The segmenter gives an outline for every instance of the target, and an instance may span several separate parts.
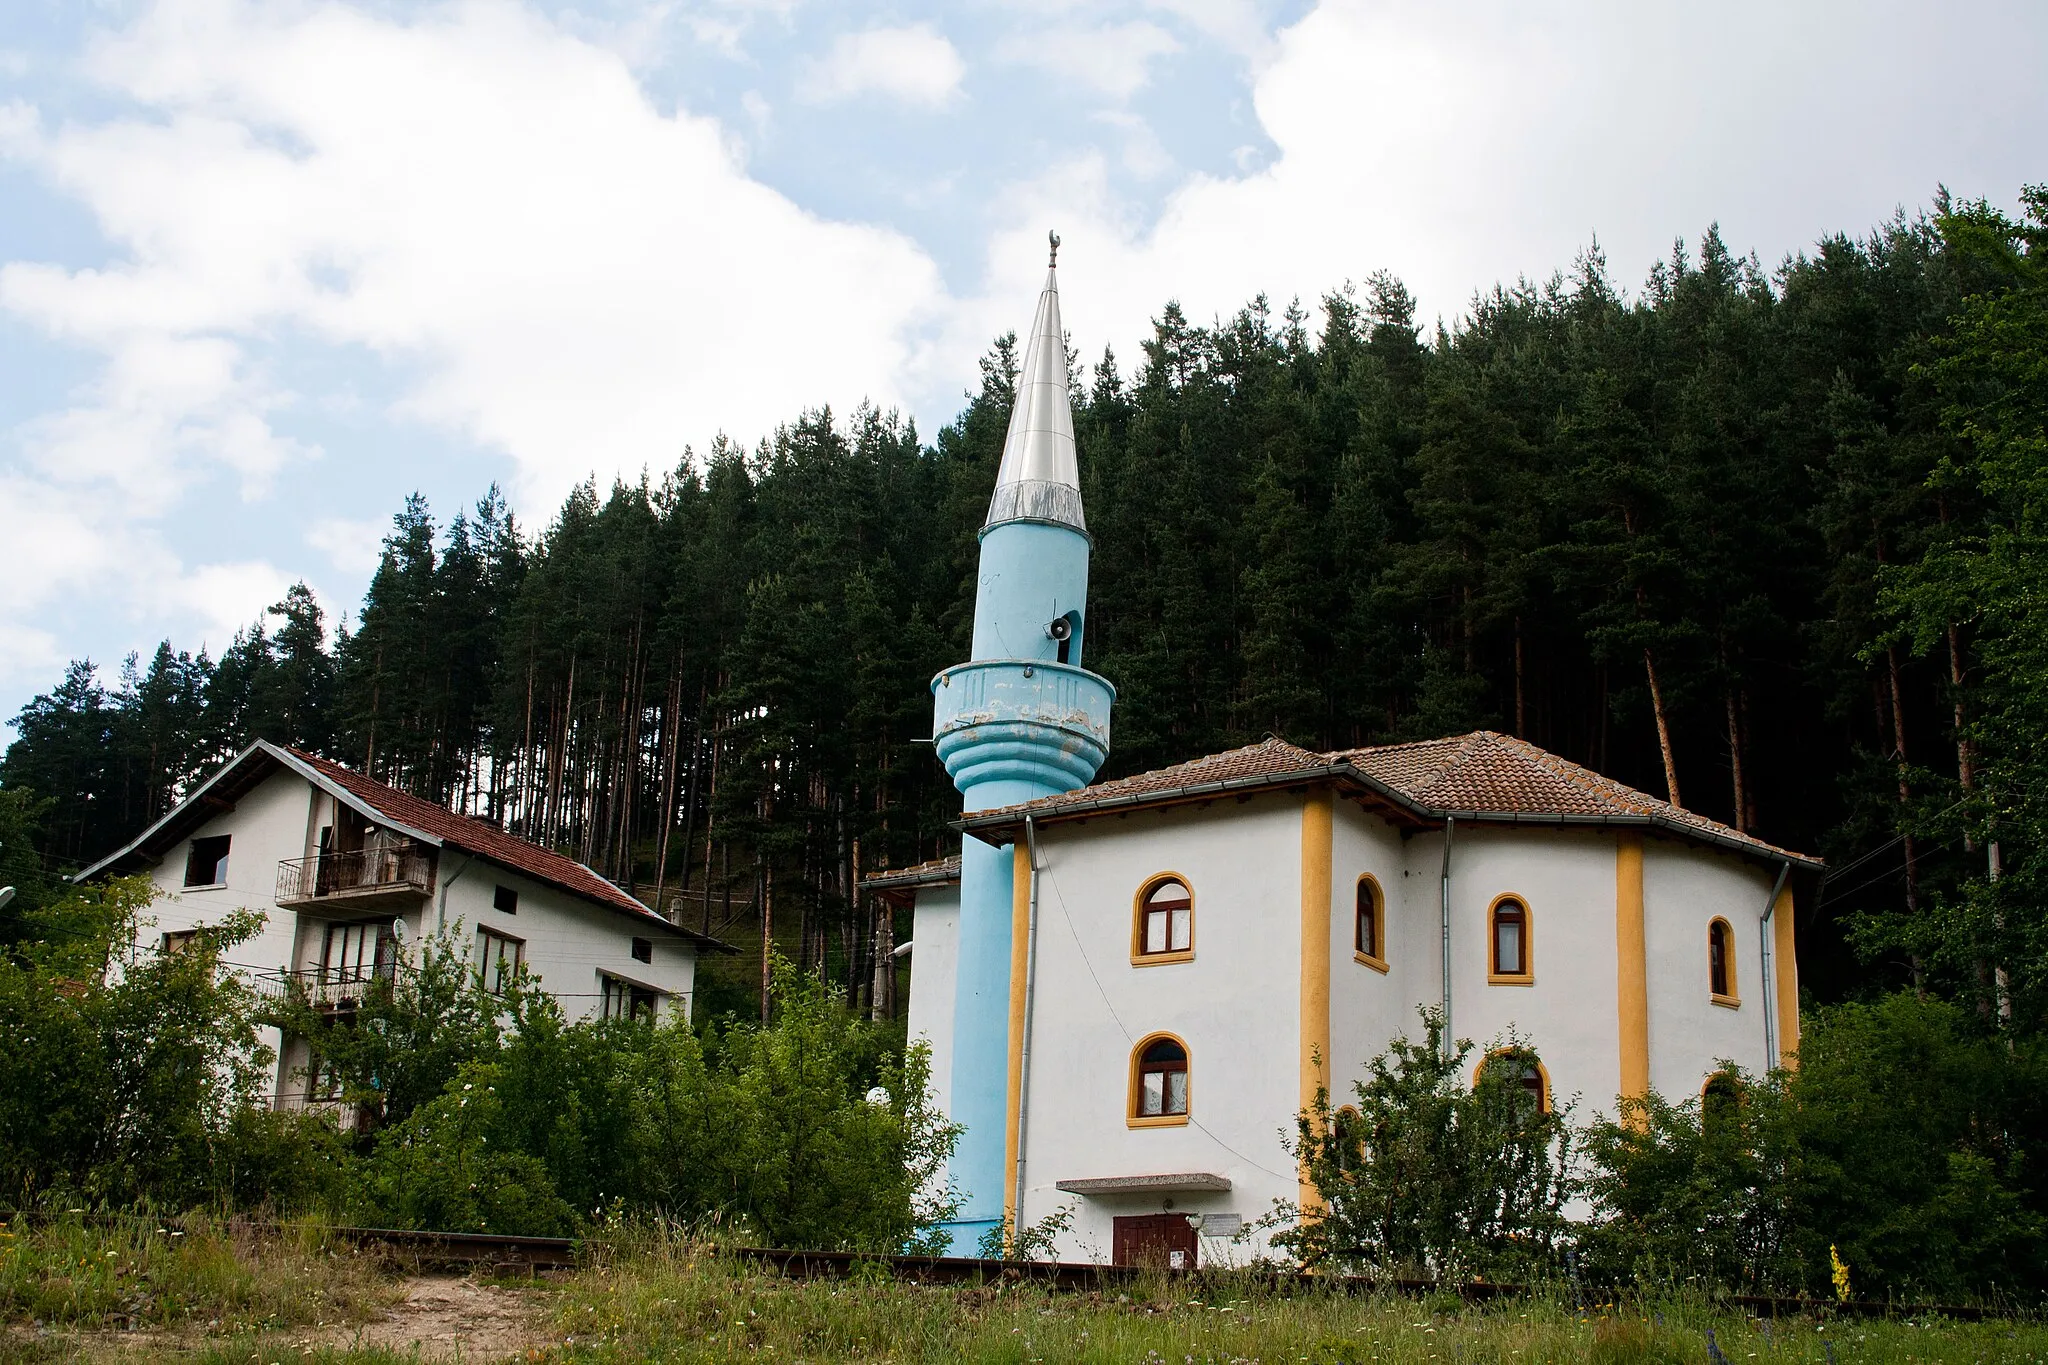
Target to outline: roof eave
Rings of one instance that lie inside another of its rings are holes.
[[[1567,827],[1656,829],[1679,837],[1724,848],[1772,865],[1787,863],[1817,872],[1825,866],[1821,860],[1688,825],[1664,815],[1626,813],[1582,814],[1493,811],[1429,806],[1419,802],[1345,761],[1274,774],[1218,780],[1160,791],[1120,795],[1064,804],[1043,814],[1011,808],[950,822],[950,827],[999,847],[1016,839],[998,837],[1001,831],[1020,829],[1028,815],[1041,824],[1083,818],[1093,814],[1181,804],[1211,796],[1283,789],[1313,781],[1345,781],[1359,786],[1423,824],[1438,827],[1450,819],[1475,823]]]

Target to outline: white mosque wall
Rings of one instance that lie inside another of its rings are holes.
[[[1459,826],[1451,842],[1452,1034],[1475,1043],[1474,1060],[1513,1033],[1542,1058],[1555,1103],[1580,1102],[1579,1117],[1611,1109],[1620,1086],[1616,921],[1617,835],[1609,830],[1534,827]],[[1517,896],[1528,909],[1530,985],[1490,982],[1489,912],[1500,896]],[[1410,839],[1410,886],[1419,890],[1417,917],[1440,927],[1441,833]],[[1423,993],[1431,1001],[1441,998],[1441,984]]]
[[[1773,871],[1732,854],[1655,838],[1645,841],[1645,885],[1646,957],[1650,1005],[1650,1080],[1653,1089],[1674,1102],[1694,1097],[1724,1058],[1756,1073],[1767,1069],[1765,1021],[1767,1005],[1757,933],[1774,881]],[[1709,970],[1709,924],[1716,916],[1727,919],[1733,931],[1737,1007],[1713,1003]]]
[[[1249,1222],[1297,1192],[1292,1165],[1280,1138],[1296,1107],[1300,928],[1300,797],[1276,794],[1051,827],[1041,831],[1037,993],[1032,1044],[1023,1223],[1032,1223],[1072,1202],[1076,1217],[1057,1249],[1065,1259],[1109,1260],[1114,1216],[1158,1212],[1237,1212]],[[1126,1122],[1133,1044],[1158,1031],[1182,1038],[1190,1058],[1190,1123],[1134,1128]],[[1192,960],[1144,967],[1131,963],[1134,898],[1147,879],[1165,871],[1180,874],[1191,888],[1195,915]],[[1222,1174],[1233,1184],[1227,1193],[1074,1197],[1055,1189],[1059,1180],[1189,1173]],[[1203,1238],[1205,1257],[1246,1256],[1252,1249]]]
[[[1108,1260],[1114,1216],[1172,1211],[1236,1213],[1249,1223],[1297,1193],[1282,1133],[1291,1129],[1298,1096],[1301,796],[1276,793],[1103,817],[1041,829],[1037,972],[1024,1172],[1026,1223],[1072,1204],[1075,1218],[1057,1253],[1065,1259]],[[1467,1071],[1489,1047],[1517,1035],[1542,1058],[1554,1103],[1576,1103],[1575,1121],[1613,1112],[1620,1083],[1616,916],[1618,830],[1591,828],[1460,826],[1452,851],[1453,1029],[1477,1045]],[[1764,1058],[1764,995],[1756,944],[1771,872],[1732,854],[1652,835],[1645,838],[1644,881],[1652,1086],[1674,1100],[1693,1096],[1725,1056],[1753,1068]],[[1377,816],[1341,799],[1334,808],[1330,917],[1330,1053],[1325,1074],[1335,1104],[1348,1100],[1367,1063],[1401,1033],[1419,1040],[1418,1007],[1440,1002],[1440,831],[1404,835]],[[932,1041],[938,1085],[948,1078],[958,920],[956,890],[919,895],[910,1030]],[[1180,1037],[1190,1051],[1190,1123],[1133,1128],[1126,1122],[1133,1045],[1156,1031]],[[1143,967],[1131,961],[1135,896],[1148,879],[1170,871],[1192,889],[1196,917],[1192,960]],[[1518,896],[1530,910],[1530,985],[1489,981],[1489,910],[1502,895]],[[1075,1197],[1056,1190],[1058,1180],[1193,1173],[1227,1176],[1228,1192]],[[1361,873],[1379,881],[1386,905],[1384,972],[1354,958],[1354,890]],[[1740,1008],[1711,1003],[1707,970],[1707,924],[1718,915],[1734,927]],[[1204,1261],[1242,1260],[1264,1249],[1264,1237],[1234,1244],[1202,1238]]]
[[[939,1111],[949,1112],[959,935],[960,891],[957,885],[918,888],[914,910],[907,1029],[910,1040],[924,1040],[930,1048],[931,1090]]]

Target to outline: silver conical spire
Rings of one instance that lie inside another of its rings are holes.
[[[1068,385],[1067,358],[1058,297],[1056,272],[1057,234],[1049,234],[1052,256],[1026,348],[1000,468],[985,527],[1012,520],[1046,521],[1085,530]]]

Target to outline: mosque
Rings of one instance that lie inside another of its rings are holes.
[[[932,682],[936,751],[963,798],[958,856],[868,878],[873,891],[914,906],[910,1032],[929,1041],[939,1105],[964,1128],[948,1176],[962,1197],[952,1254],[970,1254],[991,1228],[1032,1227],[1065,1208],[1058,1259],[1191,1266],[1243,1259],[1264,1245],[1247,1229],[1277,1203],[1307,1196],[1282,1139],[1320,1084],[1340,1099],[1394,1037],[1420,1035],[1419,1007],[1440,1007],[1453,1037],[1473,1038],[1481,1064],[1508,1064],[1541,1104],[1612,1113],[1621,1096],[1697,1094],[1729,1062],[1756,1071],[1792,1061],[1800,1021],[1792,906],[1819,861],[1764,842],[1605,778],[1522,740],[1488,731],[1408,744],[1314,753],[1276,739],[1181,765],[1090,786],[1109,751],[1114,686],[1086,668],[1090,539],[1084,522],[1055,270],[1050,266],[1032,327],[991,507],[983,529],[971,661],[944,670]],[[1484,1047],[1513,1033],[1528,1049],[1492,1063]]]

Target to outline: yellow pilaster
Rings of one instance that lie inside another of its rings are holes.
[[[1616,873],[1617,1011],[1619,1053],[1619,1094],[1625,1099],[1639,1099],[1648,1096],[1650,1083],[1643,840],[1641,834],[1623,833],[1618,837]],[[1641,1114],[1625,1114],[1625,1120],[1633,1125],[1641,1120]]]
[[[1796,951],[1793,891],[1789,884],[1781,888],[1772,917],[1777,1033],[1781,1065],[1796,1067],[1800,1036],[1798,970]]]
[[[1318,1065],[1328,1065],[1330,1052],[1330,981],[1333,838],[1333,796],[1327,789],[1309,794],[1304,800],[1301,831],[1301,901],[1299,1107],[1306,1111],[1314,1102],[1321,1076]],[[1305,1174],[1298,1180],[1301,1206],[1314,1207],[1319,1201]]]
[[[1013,846],[1013,910],[1009,1005],[1004,1210],[1013,1243],[1018,1223],[1016,1192],[1022,1111],[1023,1053],[1029,942],[1029,918],[1032,870],[1027,842],[1020,841]]]

